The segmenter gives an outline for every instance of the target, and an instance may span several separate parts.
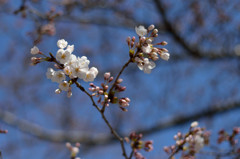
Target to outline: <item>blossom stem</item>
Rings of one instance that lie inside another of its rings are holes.
[[[134,151],[133,149],[130,154],[129,159],[131,159],[133,157]]]
[[[120,142],[123,154],[122,155],[126,158],[124,159],[129,159],[126,153],[125,147],[124,145],[124,141],[122,137],[116,132],[107,119],[104,113],[97,105],[94,100],[92,95],[87,92],[84,87],[81,86],[80,83],[76,82],[78,81],[73,81],[78,88],[89,96],[91,100],[94,107],[98,110],[102,117],[105,123],[106,123],[109,128],[111,132],[119,141]]]

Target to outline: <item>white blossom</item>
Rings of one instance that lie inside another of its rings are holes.
[[[69,83],[66,81],[64,81],[59,84],[59,88],[64,91],[68,91],[69,89]]]
[[[68,64],[68,66],[65,66],[63,70],[66,75],[71,76],[72,74],[72,66],[71,68]]]
[[[195,121],[191,123],[191,127],[193,128],[198,126],[198,122],[196,121]]]
[[[37,46],[33,46],[35,47],[31,48],[31,54],[35,55],[39,53],[39,50]]]
[[[89,82],[90,81],[94,81],[94,80],[96,77],[98,73],[98,72],[97,68],[93,67],[89,69],[86,73],[86,78],[85,76],[84,81]]]
[[[164,60],[168,61],[170,57],[170,54],[168,53],[163,53],[159,55],[161,56],[160,57]]]
[[[74,45],[68,45],[66,50],[68,50],[71,54],[74,50]]]
[[[66,77],[63,71],[56,71],[51,79],[52,79],[53,82],[61,83],[62,81],[66,79]]]
[[[147,33],[147,29],[145,29],[145,27],[141,25],[137,27],[135,27],[135,29],[136,33],[141,37],[145,36]]]
[[[204,138],[199,134],[197,134],[194,139],[195,143],[194,147],[196,152],[199,152],[201,148],[202,149],[204,146]]]
[[[67,65],[71,66],[71,65],[77,61],[77,59],[76,55],[72,54],[71,54],[68,61]]]
[[[138,68],[144,72],[144,73],[148,73],[148,74],[152,72],[150,71],[154,68],[155,68],[156,65],[155,64],[153,61],[149,61],[149,59],[148,58],[144,58],[144,60],[142,60],[139,58],[135,58],[135,59],[138,63]]]
[[[71,53],[67,50],[60,49],[57,51],[56,58],[61,64],[63,64],[67,63],[70,57]]]
[[[151,44],[150,46],[149,44],[146,46],[142,46],[142,48],[141,48],[143,52],[147,54],[151,52],[152,50]]]
[[[61,40],[58,40],[57,45],[60,49],[63,49],[67,47],[68,43],[68,42],[63,39],[59,39]]]
[[[55,73],[55,72],[52,68],[48,68],[47,72],[46,73],[47,79],[52,79]]]
[[[71,156],[75,157],[79,152],[79,148],[77,147],[72,147],[71,152]]]
[[[153,30],[155,27],[153,24],[149,26],[148,29],[149,30]]]
[[[86,76],[86,74],[88,70],[88,66],[86,62],[80,59],[79,59],[71,65],[72,67],[72,76],[75,76],[81,79],[84,79]]]

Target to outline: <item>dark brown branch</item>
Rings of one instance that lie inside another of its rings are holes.
[[[113,92],[113,90],[115,86],[116,85],[119,78],[125,69],[132,61],[131,57],[124,65],[120,71],[115,79],[114,83],[113,84],[109,90],[108,94],[110,95],[108,96],[111,96]],[[106,105],[105,103],[102,109],[102,112],[104,112],[106,107]]]
[[[123,154],[122,155],[127,159],[128,159],[124,145],[124,141],[122,137],[116,132],[107,119],[103,111],[101,111],[101,110],[96,104],[94,100],[92,95],[87,92],[77,81],[74,81],[74,82],[79,89],[88,95],[91,100],[94,107],[98,110],[102,117],[104,121],[107,125],[109,128],[111,132],[116,138],[120,142]]]
[[[72,131],[52,130],[46,129],[38,125],[23,119],[21,119],[17,117],[12,113],[0,109],[0,119],[11,126],[18,128],[21,131],[29,134],[41,139],[54,142],[81,142],[82,144],[95,145],[107,144],[116,141],[116,139],[108,135],[100,134],[99,133],[98,137],[93,137],[80,131]],[[240,108],[240,102],[233,102],[224,105],[218,106],[216,105],[206,109],[207,110],[199,111],[198,113],[194,113],[191,115],[174,117],[168,120],[163,120],[154,126],[148,129],[142,129],[135,132],[140,132],[146,135],[154,133],[163,130],[187,123],[192,121],[211,116],[213,116],[228,112]]]
[[[158,11],[162,16],[163,24],[165,25],[165,29],[175,40],[178,43],[186,50],[188,55],[195,58],[203,58],[212,59],[227,58],[232,57],[234,56],[236,58],[234,55],[228,54],[217,54],[213,52],[210,52],[204,53],[197,49],[193,49],[197,47],[192,47],[185,41],[183,37],[181,37],[177,31],[173,26],[169,20],[167,18],[166,11],[165,11],[163,3],[162,4],[161,0],[154,0],[155,5]]]
[[[163,22],[165,25],[166,30],[172,35],[176,42],[178,42],[183,48],[187,50],[187,52],[189,55],[197,58],[202,57],[202,56],[197,50],[193,50],[193,48],[190,48],[186,42],[184,40],[177,32],[175,29],[168,20],[167,17],[163,4],[162,2],[161,4],[161,0],[154,0],[155,4],[155,7],[156,5],[158,11],[162,16]]]

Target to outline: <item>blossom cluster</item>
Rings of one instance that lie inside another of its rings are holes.
[[[110,75],[112,74],[110,72],[106,72],[104,75],[104,83],[101,83],[101,86],[96,86],[96,85],[92,83],[88,84],[90,85],[89,91],[91,91],[93,96],[99,97],[99,98],[97,102],[101,104],[103,106],[109,106],[109,103],[118,103],[121,110],[126,111],[128,110],[125,108],[129,106],[130,99],[127,97],[119,98],[115,96],[115,93],[120,92],[122,92],[126,90],[126,88],[125,86],[121,86],[121,84],[123,81],[123,79],[119,78],[113,85],[112,91],[109,90],[109,83],[110,85],[112,81],[113,83],[114,77]]]
[[[66,146],[69,150],[71,153],[71,159],[81,159],[78,157],[76,157],[79,152],[80,143],[76,143],[75,146],[73,146],[68,142],[67,141]]]
[[[205,130],[204,128],[198,127],[198,122],[193,122],[191,125],[191,126],[188,133],[184,134],[183,134],[180,132],[178,132],[174,137],[175,142],[176,140],[176,144],[168,147],[164,147],[164,151],[170,155],[172,155],[180,151],[183,151],[182,156],[184,158],[190,158],[195,156],[195,154],[199,152],[203,147],[209,143],[209,140],[210,132]]]
[[[145,159],[145,157],[139,152],[138,151],[142,149],[143,149],[148,152],[152,151],[153,149],[153,141],[151,140],[146,141],[142,141],[142,139],[143,135],[141,134],[137,134],[134,132],[132,132],[129,136],[129,138],[125,138],[125,139],[128,143],[129,141],[131,145],[131,147],[134,153],[134,157],[137,159]]]
[[[224,130],[220,130],[219,132],[219,136],[217,141],[219,144],[223,142],[224,141],[228,141],[231,146],[235,146],[238,142],[238,138],[237,140],[236,137],[239,133],[240,135],[240,127],[236,127],[234,128],[233,129],[233,130],[231,134],[229,134]],[[240,152],[240,147],[239,149],[239,154]]]
[[[72,96],[71,86],[72,82],[71,80],[74,79],[81,79],[86,82],[94,81],[98,73],[98,68],[94,67],[89,68],[90,61],[88,60],[86,56],[78,57],[76,55],[72,54],[74,50],[74,45],[68,45],[68,42],[63,39],[59,40],[58,39],[57,45],[59,49],[58,50],[56,54],[56,58],[52,57],[41,58],[37,57],[32,57],[32,63],[35,65],[40,62],[45,60],[46,61],[52,61],[56,63],[55,68],[59,70],[55,70],[52,68],[48,68],[46,75],[49,80],[50,78],[52,82],[56,82],[59,83],[59,89],[56,89],[55,93],[59,94],[63,91],[67,91],[68,93],[68,97]],[[31,50],[31,54],[35,55],[38,54],[44,55],[35,45]],[[66,77],[67,77],[71,78],[67,82]]]
[[[156,29],[154,25],[150,25],[147,29],[143,26],[139,25],[141,26],[135,27],[136,32],[139,37],[139,42],[135,42],[137,38],[133,37],[132,38],[128,37],[127,42],[130,50],[129,52],[131,57],[134,58],[134,62],[137,63],[138,68],[144,72],[145,73],[151,73],[151,70],[156,67],[156,66],[157,65],[153,62],[159,59],[159,56],[164,60],[168,61],[170,57],[170,54],[169,54],[167,49],[163,48],[158,48],[154,46],[159,45],[165,46],[166,44],[167,46],[167,42],[163,41],[159,43],[153,44],[154,38],[158,37],[158,30]],[[137,49],[136,53],[135,53],[134,49]]]

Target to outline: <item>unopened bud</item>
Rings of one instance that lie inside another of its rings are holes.
[[[141,43],[144,43],[146,41],[146,37],[141,37],[140,40]]]
[[[122,87],[119,87],[119,91],[125,91],[126,90],[126,86]]]
[[[56,89],[55,92],[57,94],[59,94],[63,91],[60,89]]]
[[[152,42],[152,40],[151,39],[147,39],[146,42],[146,43],[151,44]]]
[[[106,90],[110,87],[108,85],[105,85],[104,90]]]
[[[109,78],[111,74],[109,73],[111,72],[106,72],[104,75],[104,80],[110,79]]]
[[[111,82],[114,78],[115,77],[110,77],[109,82]]]
[[[191,127],[193,128],[198,126],[198,122],[196,121],[195,121],[191,123]]]
[[[132,38],[133,43],[134,41],[135,43],[135,39],[136,39],[134,35]]]
[[[135,43],[133,42],[131,42],[131,47],[132,49]]]
[[[169,51],[165,48],[160,49],[164,52],[168,52]]]
[[[158,34],[154,34],[153,37],[158,37]]]
[[[68,91],[67,96],[69,99],[72,95],[72,91]]]
[[[153,24],[149,26],[148,29],[150,31],[154,29],[155,27]]]
[[[168,44],[166,41],[162,41],[162,42],[156,44],[159,45],[163,45],[164,46]]]
[[[123,79],[119,78],[117,81],[117,84],[119,84],[123,82]]]
[[[158,32],[158,29],[154,29],[152,33],[155,34],[159,33]]]
[[[129,104],[130,100],[127,96],[125,99]]]
[[[129,47],[130,45],[131,38],[129,37],[127,37],[126,41],[128,45]]]

